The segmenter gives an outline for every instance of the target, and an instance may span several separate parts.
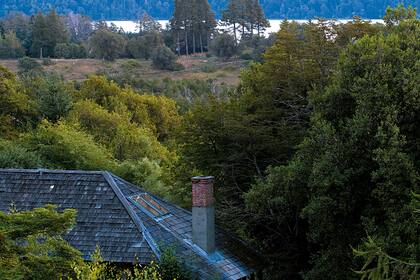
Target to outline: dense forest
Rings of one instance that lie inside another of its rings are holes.
[[[186,208],[191,206],[191,175],[215,175],[218,224],[250,243],[265,260],[264,279],[348,280],[355,279],[418,279],[420,274],[420,135],[418,125],[420,118],[420,24],[414,9],[401,7],[385,10],[384,25],[376,25],[357,17],[347,23],[320,21],[301,24],[291,21],[283,21],[280,32],[265,40],[255,35],[255,20],[242,24],[243,35],[239,41],[231,34],[214,34],[208,46],[200,47],[199,37],[211,31],[213,21],[201,26],[179,5],[179,19],[175,12],[172,30],[154,30],[155,21],[143,17],[141,32],[135,36],[123,34],[112,27],[100,26],[81,38],[60,38],[56,33],[69,27],[54,11],[28,19],[29,41],[20,40],[16,27],[27,28],[6,21],[5,26],[14,26],[16,31],[4,30],[2,40],[9,43],[6,51],[20,42],[23,54],[36,56],[49,54],[54,57],[71,44],[82,46],[88,41],[86,51],[100,59],[114,60],[121,54],[111,52],[116,48],[127,50],[131,39],[132,48],[142,54],[132,59],[145,59],[144,44],[157,36],[159,51],[153,52],[154,62],[176,62],[177,56],[171,51],[180,47],[182,53],[196,52],[205,57],[214,55],[249,56],[250,63],[241,73],[239,85],[214,92],[206,81],[161,81],[159,92],[156,85],[142,83],[128,71],[117,75],[93,75],[83,81],[67,81],[56,73],[46,71],[36,59],[21,57],[17,74],[0,66],[0,168],[43,168],[97,170],[108,170],[160,196]],[[77,214],[70,210],[58,214],[53,206],[20,213],[11,206],[10,213],[0,213],[0,279],[107,279],[108,268],[102,262],[84,263],[76,250],[58,237],[73,225]],[[169,266],[176,274],[165,273],[165,259],[160,264],[138,269],[133,279],[189,279],[169,253]],[[233,24],[237,18],[226,13],[226,22]],[[186,18],[190,24],[179,30]],[[156,278],[148,278],[149,269]]]
[[[88,0],[73,0],[69,1],[65,0],[37,0],[33,1],[25,0],[2,0],[0,6],[0,16],[3,16],[10,12],[20,11],[29,14],[34,14],[40,11],[46,12],[52,8],[56,8],[59,13],[65,13],[72,12],[87,15],[96,20],[136,20],[142,13],[146,12],[156,18],[161,19],[169,19],[172,15],[174,8],[174,1],[170,0],[158,0],[154,1],[136,0],[122,0],[124,1],[110,0],[104,1],[98,0],[94,1]],[[370,0],[366,1],[358,0],[354,1],[346,0],[328,0],[304,1],[290,0],[286,1],[272,0],[260,0],[262,6],[268,18],[310,19],[315,17],[336,18],[350,18],[355,15],[361,16],[365,18],[377,19],[383,17],[386,6],[395,6],[401,1],[393,0],[388,0],[384,1],[376,0]],[[221,12],[228,4],[228,0],[209,0],[211,6],[219,19]],[[409,0],[402,3],[416,7],[420,6],[419,0]]]

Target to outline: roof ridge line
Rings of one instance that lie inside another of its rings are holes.
[[[102,171],[101,173],[105,179],[109,184],[116,195],[125,208],[131,219],[136,226],[138,230],[143,236],[146,240],[150,247],[157,257],[160,260],[160,251],[157,245],[152,236],[142,222],[135,212],[131,208],[128,201],[117,185],[113,177],[113,174],[107,171]]]
[[[56,169],[36,168],[27,169],[11,168],[0,168],[0,172],[16,172],[22,173],[26,172],[31,173],[39,173],[46,172],[44,173],[64,174],[93,174],[100,175],[104,172],[102,171],[98,171],[90,170],[84,171],[86,170],[62,170]]]

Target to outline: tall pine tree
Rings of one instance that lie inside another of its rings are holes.
[[[237,39],[237,31],[240,30],[241,32],[241,38],[245,38],[248,37],[252,38],[255,30],[259,37],[265,29],[270,26],[269,22],[266,18],[263,10],[258,0],[230,0],[230,1],[226,9],[222,13],[222,21],[225,25],[232,26],[233,32],[236,39]]]
[[[173,16],[170,22],[173,36],[176,43],[176,48],[179,55],[183,53],[187,55],[191,53],[197,52],[197,45],[202,52],[208,48],[208,41],[214,30],[217,25],[214,12],[212,10],[207,0],[175,0],[175,7]]]

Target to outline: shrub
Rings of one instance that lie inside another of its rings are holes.
[[[18,144],[14,142],[4,140],[0,140],[0,168],[36,168],[42,166],[42,163],[39,156],[34,152],[29,151],[23,147]]]
[[[139,58],[148,60],[152,57],[155,50],[160,47],[164,45],[164,42],[161,34],[158,32],[151,31],[153,32],[148,32],[141,36],[130,39],[127,45],[127,49],[130,56],[134,58],[141,59]]]
[[[54,53],[55,57],[60,58],[71,59],[84,58],[88,55],[87,54],[85,47],[82,45],[71,43],[72,44],[63,43],[61,44],[57,44],[57,45],[54,50]]]
[[[183,66],[176,62],[177,58],[177,57],[168,47],[164,46],[160,46],[156,51],[153,56],[152,63],[153,61],[153,66],[157,68],[158,69],[165,70],[169,70],[173,71],[180,70],[184,67]]]
[[[215,72],[217,70],[217,66],[213,63],[212,62],[208,62],[204,64],[200,66],[200,68],[202,72],[209,73]]]
[[[254,56],[253,55],[253,50],[249,48],[247,48],[243,50],[240,55],[240,58],[244,60],[252,60]]]
[[[226,33],[224,33],[216,36],[210,43],[210,50],[214,55],[218,57],[229,58],[233,56],[237,53],[238,49],[235,39],[233,36]]]
[[[64,123],[60,123],[53,125],[45,120],[38,128],[24,138],[24,145],[32,149],[37,151],[43,161],[50,166],[54,168],[64,169],[103,170],[113,170],[116,166],[111,154],[108,150],[94,141],[93,137],[79,129],[77,126]]]
[[[121,35],[104,28],[95,31],[90,39],[90,45],[91,51],[95,57],[102,59],[109,60],[107,61],[112,61],[119,57],[123,52],[125,48],[126,43],[126,39]]]
[[[33,87],[37,97],[38,106],[43,117],[44,117],[51,121],[56,122],[61,118],[66,116],[72,106],[72,98],[71,93],[72,89],[70,85],[62,81],[60,77],[50,74],[51,75],[46,75],[44,79],[38,80]]]
[[[54,62],[49,58],[44,58],[42,61],[42,65],[47,66],[54,65]]]
[[[38,74],[42,73],[42,65],[35,59],[28,57],[23,57],[18,60],[18,72],[20,75],[25,74]]]

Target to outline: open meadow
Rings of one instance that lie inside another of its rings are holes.
[[[190,79],[212,80],[217,84],[222,84],[234,86],[238,84],[239,80],[240,71],[242,67],[246,66],[247,62],[243,60],[236,60],[232,59],[227,61],[203,56],[193,55],[195,56],[181,56],[177,61],[184,66],[183,70],[178,71],[160,70],[153,67],[151,60],[125,59],[118,59],[114,61],[108,61],[96,59],[51,59],[51,65],[43,65],[44,71],[57,73],[66,80],[81,81],[86,79],[89,75],[96,74],[104,74],[110,76],[118,74],[129,73],[145,80],[157,80],[167,78],[175,80]],[[0,64],[14,72],[18,72],[18,60],[11,59],[0,60]],[[37,61],[42,64],[42,60]]]

